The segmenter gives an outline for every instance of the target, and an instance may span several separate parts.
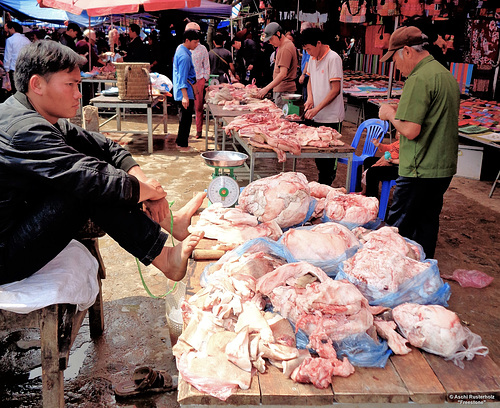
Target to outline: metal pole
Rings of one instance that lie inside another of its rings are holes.
[[[300,5],[299,7],[300,3],[300,0],[297,0],[297,16],[296,14],[297,22],[297,26],[296,30],[298,33],[300,28],[299,25],[299,19]]]
[[[392,95],[393,78],[394,74],[394,62],[392,61],[390,62],[389,75],[389,79],[388,88],[387,99],[390,99]],[[399,16],[396,16],[395,19],[394,31],[398,28],[399,22]]]

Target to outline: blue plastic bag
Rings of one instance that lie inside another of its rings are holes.
[[[387,341],[379,338],[379,342],[377,342],[366,333],[361,333],[349,336],[338,342],[334,342],[334,346],[337,352],[337,358],[342,359],[345,355],[353,366],[362,367],[377,367],[384,368],[388,359],[392,353],[388,346]]]
[[[399,286],[398,291],[381,297],[377,297],[376,292],[380,291],[372,287],[368,284],[359,280],[352,276],[345,273],[342,263],[335,280],[345,279],[354,284],[368,300],[370,305],[375,306],[384,306],[392,308],[404,303],[433,304],[448,306],[447,302],[451,294],[450,286],[441,279],[436,260],[430,259],[425,262],[429,263],[429,267],[414,277],[404,282]]]

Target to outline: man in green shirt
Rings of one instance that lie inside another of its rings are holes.
[[[380,109],[379,117],[384,120],[389,120],[401,134],[399,176],[387,220],[388,224],[399,228],[400,234],[421,244],[428,258],[434,257],[439,227],[439,217],[443,204],[443,196],[456,172],[458,148],[458,116],[460,100],[460,94],[457,82],[451,73],[432,57],[424,47],[428,44],[426,36],[416,27],[410,26],[398,28],[391,36],[389,50],[380,61],[386,61],[392,58],[396,66],[407,78],[399,105],[383,104]]]

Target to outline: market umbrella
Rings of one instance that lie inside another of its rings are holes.
[[[59,9],[75,14],[80,14],[85,10],[89,16],[101,16],[113,14],[118,14],[137,13],[139,10],[139,6],[143,6],[145,11],[156,11],[160,10],[173,9],[199,7],[202,0],[37,0],[41,7],[47,7]]]

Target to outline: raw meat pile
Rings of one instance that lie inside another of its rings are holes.
[[[327,220],[359,225],[363,225],[377,218],[379,206],[379,202],[377,198],[373,197],[368,197],[357,194],[346,194],[346,190],[342,188],[334,188],[314,182],[309,183],[311,195],[318,201],[313,215],[316,218],[323,218]]]
[[[257,217],[260,222],[276,221],[281,228],[289,227],[309,220],[307,217],[311,200],[308,183],[306,178],[302,173],[292,172],[287,172],[278,175],[260,179],[253,182],[246,186],[240,195],[238,208]]]
[[[328,127],[322,126],[317,128],[295,123],[281,118],[282,112],[274,111],[266,116],[259,113],[249,113],[237,117],[229,124],[225,128],[226,134],[230,135],[232,130],[239,131],[241,137],[249,137],[249,143],[257,147],[261,147],[274,150],[277,154],[279,163],[286,161],[286,152],[290,152],[294,155],[300,155],[302,147],[309,146],[309,147],[326,148],[333,146],[343,146],[344,144],[340,139],[342,135],[333,129]]]
[[[221,203],[215,203],[203,210],[198,221],[195,225],[188,228],[189,232],[204,231],[206,238],[218,240],[221,248],[228,249],[233,249],[248,240],[260,237],[268,237],[274,240],[278,240],[283,233],[277,222],[273,219],[259,223],[257,217],[241,210],[240,208],[224,208]]]
[[[370,230],[360,227],[355,228],[352,232],[359,238],[365,249],[377,250],[384,249],[389,249],[398,253],[403,256],[405,256],[415,260],[423,260],[423,251],[420,247],[405,240],[399,233],[396,227],[385,226],[376,230]]]
[[[305,260],[309,261],[326,260],[337,258],[345,253],[348,249],[359,245],[359,242],[355,235],[346,227],[340,224],[331,222],[318,224],[311,228],[301,228],[291,229],[284,233],[281,239],[281,243],[286,246],[297,260]]]
[[[481,337],[473,333],[467,328],[461,325],[459,318],[455,313],[439,305],[422,305],[407,303],[393,309],[392,313],[394,320],[407,340],[413,345],[434,354],[440,355],[453,362],[462,368],[464,368],[463,359],[471,360],[476,355],[484,355],[488,354],[488,348],[481,344]]]
[[[429,268],[429,264],[425,262],[419,262],[409,258],[387,248],[375,249],[361,248],[355,255],[344,262],[343,267],[344,273],[349,276],[362,293],[370,300],[377,300],[391,294],[396,293],[403,283]],[[435,290],[437,288],[429,288],[430,291]]]
[[[224,84],[212,85],[207,88],[205,99],[207,103],[221,105],[232,104],[237,105],[241,103],[247,104],[254,102],[258,102],[262,101],[256,96],[259,90],[255,85],[250,84],[246,86],[240,83],[231,84],[225,83]]]

